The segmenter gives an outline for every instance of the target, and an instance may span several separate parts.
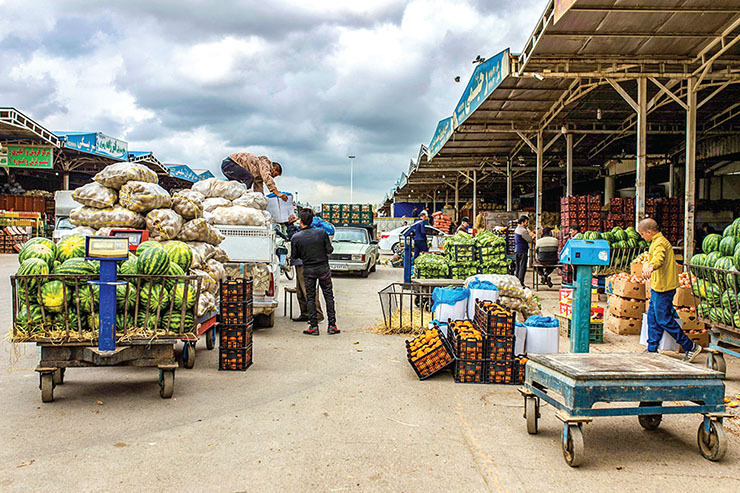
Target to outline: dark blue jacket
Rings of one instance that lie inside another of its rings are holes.
[[[425,225],[429,224],[427,220],[419,220],[410,227],[409,232],[414,232],[414,242],[425,243],[427,242],[427,237]]]

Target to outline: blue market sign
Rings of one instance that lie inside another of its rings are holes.
[[[453,130],[452,117],[449,117],[439,122],[429,146],[429,159],[436,155],[451,136]]]
[[[198,180],[196,181],[200,181],[205,180],[210,178],[214,178],[216,176],[209,170],[207,170],[199,175],[198,176]]]
[[[170,176],[193,182],[199,181],[199,175],[193,171],[188,166],[184,165],[166,165]]]
[[[462,96],[457,105],[453,114],[453,125],[455,129],[466,120],[487,98],[510,72],[510,57],[509,50],[507,49],[498,54],[477,66]]]
[[[76,133],[58,134],[64,141],[64,147],[109,158],[121,160],[127,160],[128,150],[128,146],[127,142],[108,136],[102,133]]]

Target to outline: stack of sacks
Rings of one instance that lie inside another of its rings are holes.
[[[234,181],[227,182],[213,178],[196,183],[192,188],[204,196],[203,204],[204,216],[209,223],[223,225],[260,226],[268,225],[271,221],[271,217],[267,209],[267,198],[261,193],[249,191],[244,184]]]

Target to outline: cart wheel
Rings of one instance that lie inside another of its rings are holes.
[[[42,402],[51,402],[55,399],[53,398],[54,380],[54,375],[51,373],[44,373],[40,375],[40,382],[41,398]]]
[[[711,352],[708,354],[707,365],[708,367],[714,370],[724,374],[726,373],[726,365],[723,353],[715,353]]]
[[[577,467],[582,464],[585,454],[584,444],[581,425],[571,424],[567,424],[563,426],[562,446],[564,458],[567,464],[572,467]],[[565,436],[566,432],[567,428],[567,437]]]
[[[184,368],[188,369],[192,369],[195,364],[196,353],[195,348],[195,343],[185,342],[183,345],[183,350],[182,354],[183,364]]]
[[[532,396],[527,396],[529,397],[525,397],[525,415],[527,427],[527,432],[530,434],[538,434],[538,428],[539,408],[537,398]]]
[[[165,399],[171,398],[173,394],[174,388],[174,370],[160,370],[159,377],[160,392],[160,396]]]
[[[700,452],[703,457],[711,461],[719,461],[724,457],[727,451],[727,438],[722,423],[714,420],[710,420],[708,433],[706,430],[704,421],[700,424],[697,435],[697,441]]]
[[[638,418],[640,424],[644,429],[649,430],[653,430],[657,429],[660,425],[662,420],[662,415],[658,414],[653,415],[639,415]],[[640,402],[638,407],[650,407],[662,405],[662,403],[658,402]]]
[[[215,345],[215,340],[216,336],[215,332],[215,328],[211,328],[206,332],[205,337],[206,346],[207,350],[211,350],[214,349]]]
[[[64,384],[64,382],[65,368],[59,368],[58,370],[54,372],[53,376],[54,384],[56,385],[60,385]]]

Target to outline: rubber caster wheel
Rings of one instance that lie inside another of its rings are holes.
[[[653,415],[639,415],[638,418],[640,424],[644,429],[649,430],[653,430],[657,429],[660,425],[662,420],[662,415],[658,414]],[[659,406],[663,404],[659,402],[640,402],[639,407],[648,407]]]
[[[40,380],[41,400],[45,403],[54,401],[53,393],[54,387],[54,375],[51,373],[45,373],[40,375]]]
[[[581,425],[564,425],[562,437],[562,447],[564,459],[569,466],[573,467],[577,467],[582,464],[585,454],[584,442],[582,432]]]
[[[61,368],[54,372],[53,376],[54,384],[57,385],[64,385],[65,368]]]
[[[183,345],[182,359],[184,368],[188,369],[192,369],[195,364],[196,353],[195,348],[195,343],[185,342]]]
[[[174,370],[160,370],[159,379],[160,390],[160,394],[161,398],[168,399],[172,397],[174,389]]]
[[[710,420],[708,432],[703,421],[700,425],[697,434],[697,441],[700,452],[703,457],[711,461],[719,461],[724,457],[727,451],[727,440],[724,428],[721,422]]]
[[[710,369],[717,371],[721,373],[726,374],[726,365],[723,353],[713,353],[711,352],[708,354],[707,365]]]
[[[206,349],[210,350],[214,349],[215,345],[216,334],[215,333],[215,328],[212,328],[207,331],[205,335]]]
[[[525,412],[524,417],[526,418],[527,432],[533,435],[538,433],[539,404],[537,397],[525,397]]]

